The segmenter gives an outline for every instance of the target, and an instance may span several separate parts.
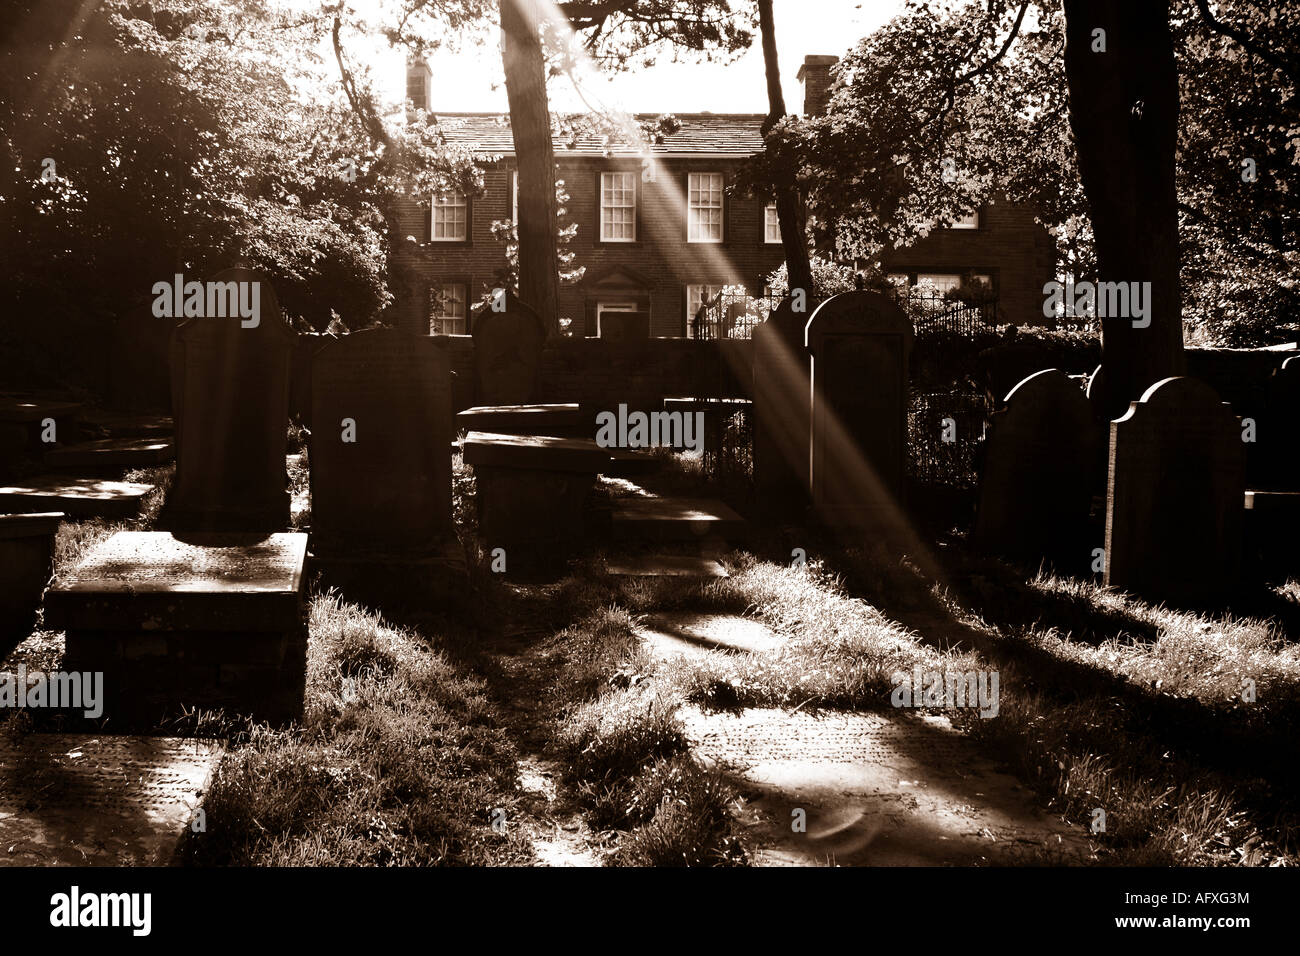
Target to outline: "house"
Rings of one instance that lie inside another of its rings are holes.
[[[599,337],[624,324],[604,317],[616,312],[646,315],[651,337],[687,337],[700,304],[726,286],[742,286],[755,296],[763,293],[766,277],[784,261],[775,204],[730,192],[743,161],[761,149],[764,114],[674,113],[680,127],[649,142],[607,140],[593,135],[555,138],[557,173],[568,194],[566,224],[578,224],[568,248],[585,272],[579,281],[559,287],[561,326],[574,336]],[[409,318],[430,333],[467,334],[473,306],[498,284],[506,263],[506,243],[493,234],[493,223],[517,222],[517,183],[513,141],[507,115],[485,113],[434,112],[446,140],[469,148],[483,163],[484,191],[475,197],[453,192],[406,204],[402,230],[421,242],[414,266],[428,290],[428,314]],[[937,232],[912,248],[893,253],[885,265],[898,282],[928,282],[944,288],[963,282],[986,282],[1019,321],[1041,320],[1042,285],[1053,278],[1055,261],[1051,237],[1033,222],[1033,213],[1007,204],[982,209],[957,228]],[[809,56],[799,71],[807,114],[826,110],[836,56]],[[407,74],[407,100],[430,111],[431,78],[425,65],[411,65]]]
[[[585,271],[580,281],[559,287],[559,315],[573,336],[597,337],[618,323],[605,319],[610,313],[646,313],[651,337],[684,337],[700,304],[725,286],[737,285],[761,295],[766,277],[784,260],[774,205],[728,192],[743,161],[762,148],[762,114],[675,113],[680,127],[650,143],[606,142],[594,135],[554,141],[558,175],[569,195],[564,223],[577,223],[577,232],[568,247]],[[517,221],[516,167],[508,118],[497,114],[437,112],[437,122],[449,142],[465,145],[483,160],[484,192],[476,197],[453,192],[407,206],[403,230],[423,242],[416,266],[430,291],[429,332],[466,334],[472,306],[495,286],[506,263],[506,244],[492,234],[492,223]],[[429,86],[417,68],[408,81],[408,93],[418,104]],[[656,117],[637,116],[638,123]]]

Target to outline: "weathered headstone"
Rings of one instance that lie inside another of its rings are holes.
[[[1034,560],[1045,556],[1066,560],[1082,560],[1088,553],[1086,535],[1091,496],[1090,474],[1099,441],[1091,409],[1083,390],[1062,371],[1048,368],[1024,379],[1006,395],[1005,410],[993,414],[986,440],[985,466],[980,488],[979,508],[972,538],[977,546],[1012,557]]]
[[[379,328],[350,334],[326,344],[312,358],[312,432],[310,456],[312,497],[312,552],[327,581],[353,598],[382,606],[423,604],[464,590],[465,561],[451,522],[451,376],[445,351],[435,346],[432,338]]]
[[[15,515],[0,515],[0,658],[32,632],[44,590],[52,574],[55,538],[62,512]]]
[[[290,508],[285,465],[291,364],[294,333],[283,323],[273,289],[265,278],[247,269],[234,268],[216,275],[212,282],[260,282],[260,316],[256,325],[246,327],[239,316],[190,318],[178,328],[172,350],[173,412],[177,420],[177,470],[166,517],[171,528],[191,530],[271,531],[286,527]]]
[[[911,321],[897,304],[882,294],[862,291],[839,294],[822,303],[811,316],[805,330],[805,344],[811,354],[811,451],[809,471],[813,507],[820,520],[832,526],[878,526],[898,523],[907,445],[908,364],[913,332]]]
[[[546,328],[538,314],[511,292],[507,291],[497,300],[474,309],[471,331],[474,342],[474,363],[476,378],[476,406],[494,406],[530,404],[538,402],[539,389],[538,378],[542,349],[546,338]]]
[[[46,595],[46,623],[66,631],[64,670],[104,673],[105,713],[118,722],[147,725],[187,708],[222,709],[273,721],[292,719],[301,713],[305,686],[306,634],[303,576],[307,535],[290,533],[272,535],[223,533],[177,536],[162,532],[119,532],[92,550],[73,572],[56,580]]]
[[[810,314],[794,311],[792,301],[788,298],[782,301],[767,320],[755,327],[753,334],[753,476],[756,504],[761,512],[771,515],[796,515],[808,504],[809,427],[811,412],[809,407],[810,385],[809,358],[802,335]]]
[[[312,366],[312,418],[318,424],[312,435],[311,460],[313,550],[318,553],[372,550],[387,553],[419,553],[428,549],[434,539],[451,531],[451,387],[446,355],[428,336],[411,336],[395,330],[378,329],[353,333],[324,345],[314,356]]]
[[[1207,384],[1191,378],[1175,376],[1152,385],[1125,415],[1111,423],[1105,559],[1105,584],[1156,600],[1197,603],[1223,596],[1237,585],[1241,560],[1244,487],[1244,453],[1239,423],[1232,411]]]
[[[1292,357],[1285,360],[1273,374],[1268,384],[1266,410],[1258,424],[1258,436],[1263,482],[1265,487],[1281,490],[1300,490],[1300,357]]]

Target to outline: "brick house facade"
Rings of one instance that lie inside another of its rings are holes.
[[[743,286],[753,294],[762,294],[766,277],[784,261],[774,204],[729,193],[741,164],[762,148],[762,114],[676,114],[681,127],[649,144],[606,142],[593,136],[555,139],[556,170],[570,197],[563,225],[577,223],[577,233],[568,246],[585,272],[581,280],[559,286],[559,314],[564,328],[575,337],[598,337],[614,324],[601,321],[609,312],[635,312],[652,337],[686,337],[700,300],[726,285]],[[472,307],[498,285],[506,264],[506,244],[492,234],[492,224],[515,220],[515,164],[509,118],[495,113],[436,113],[438,125],[448,141],[469,148],[479,159],[485,175],[482,194],[405,203],[402,228],[419,243],[409,255],[427,290],[428,310],[402,319],[417,332],[468,334]],[[1055,278],[1056,252],[1050,233],[1034,222],[1033,209],[1010,203],[992,203],[956,227],[938,230],[910,247],[886,255],[883,265],[894,281],[948,288],[958,284],[986,283],[998,298],[1001,321],[1042,325],[1043,285]],[[806,116],[826,111],[836,56],[808,56],[800,70]],[[408,99],[428,106],[428,68],[408,68]]]
[[[784,261],[773,206],[728,192],[744,159],[761,149],[761,114],[679,114],[680,128],[649,147],[608,145],[594,137],[555,142],[558,174],[570,196],[563,224],[577,223],[578,231],[568,247],[586,271],[580,281],[560,285],[559,313],[574,336],[600,337],[604,313],[631,311],[646,314],[651,337],[684,337],[701,297],[728,285],[741,285],[760,295],[767,276]],[[511,133],[505,117],[481,113],[440,113],[437,120],[447,140],[470,147],[483,162],[484,189],[481,195],[444,197],[430,203],[411,202],[406,205],[403,231],[421,242],[413,261],[431,292],[429,332],[468,333],[469,310],[496,285],[506,262],[506,245],[492,234],[492,223],[514,221],[515,171]]]

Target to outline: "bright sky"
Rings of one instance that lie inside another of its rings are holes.
[[[632,112],[767,112],[767,103],[762,52],[756,32],[754,45],[739,60],[729,65],[684,60],[674,63],[663,57],[654,68],[607,77],[594,77],[584,83],[584,94],[593,105]],[[802,109],[802,89],[795,76],[806,54],[840,54],[898,13],[902,0],[774,0],[774,13],[786,106],[792,113]],[[459,53],[439,52],[428,60],[433,71],[432,104],[434,111],[507,111],[499,48],[494,41]],[[551,106],[558,111],[577,111],[585,108],[566,78],[551,83]],[[393,87],[402,88],[402,64],[394,63]]]

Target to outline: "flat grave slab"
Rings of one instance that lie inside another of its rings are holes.
[[[55,582],[47,597],[47,619],[55,626],[72,629],[87,628],[134,627],[150,621],[155,629],[179,630],[221,628],[248,630],[273,630],[295,626],[299,618],[303,569],[308,535],[297,533],[257,534],[225,533],[185,534],[179,537],[167,532],[118,532],[93,550],[74,571]]]
[[[629,449],[611,448],[607,450],[610,460],[602,473],[614,477],[633,477],[658,472],[662,467],[662,460],[657,456],[640,451]]]
[[[58,468],[147,467],[166,463],[174,459],[174,446],[170,439],[154,437],[107,438],[106,439],[68,445],[47,452],[44,460],[47,465]]]
[[[59,511],[76,517],[96,517],[108,519],[130,518],[138,515],[144,498],[156,486],[146,483],[80,478],[54,474],[26,477],[19,483],[0,487],[0,510],[31,511]]]
[[[500,406],[481,406],[462,410],[455,415],[456,431],[477,431],[504,434],[538,435],[562,437],[590,437],[595,431],[594,416],[588,416],[577,403]]]
[[[636,629],[638,635],[656,656],[670,658],[683,655],[697,657],[712,652],[757,653],[778,649],[785,640],[759,621],[734,615],[691,612],[658,612],[647,617]]]
[[[169,863],[225,749],[220,742],[190,739],[58,734],[32,734],[0,738],[0,848],[0,866],[163,866]]]
[[[82,403],[52,400],[12,395],[0,395],[0,422],[25,423],[39,422],[45,418],[61,419],[74,415],[82,409]]]
[[[476,432],[468,433],[462,444],[465,461],[468,465],[530,470],[587,472],[593,475],[601,472],[609,464],[610,454],[593,440],[542,436]]]
[[[714,559],[690,555],[635,555],[607,559],[606,571],[613,576],[646,577],[670,576],[724,578],[729,576],[724,567]]]
[[[82,416],[82,420],[88,424],[104,429],[114,438],[146,438],[171,436],[175,431],[174,421],[171,416],[96,409],[86,411]]]
[[[166,532],[119,532],[94,549],[73,572],[58,579],[46,594],[46,620],[50,627],[66,630],[64,669],[104,672],[105,711],[129,725],[147,726],[184,708],[221,709],[279,722],[301,713],[305,679],[307,637],[303,590],[307,535],[294,533],[258,534],[212,533],[175,536]]]
[[[721,500],[696,498],[633,497],[615,500],[610,524],[616,538],[637,538],[659,540],[691,540],[710,535],[731,538],[744,534],[745,520]]]

